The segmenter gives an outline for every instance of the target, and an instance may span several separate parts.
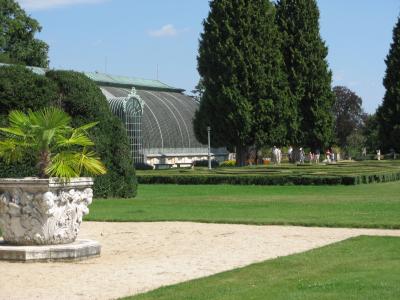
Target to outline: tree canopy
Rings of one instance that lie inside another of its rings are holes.
[[[300,145],[308,146],[315,149],[329,146],[334,137],[332,108],[335,98],[331,87],[332,75],[328,67],[327,58],[328,50],[320,35],[319,20],[319,10],[315,0],[277,0],[277,23],[283,36],[282,51],[285,62],[287,76],[293,99],[293,105],[298,107],[298,111],[293,128],[298,128],[298,132],[292,136],[298,137],[293,141]]]
[[[346,147],[348,144],[348,138],[357,131],[362,129],[363,123],[364,113],[362,107],[362,99],[354,92],[348,88],[343,86],[337,86],[333,88],[336,98],[335,103],[333,107],[333,111],[335,120],[335,134],[337,142],[340,147]]]
[[[379,126],[379,137],[383,151],[387,151],[393,148],[396,152],[400,151],[400,71],[399,73],[400,65],[400,18],[399,18],[393,30],[393,40],[389,52],[385,61],[387,67],[383,83],[386,90],[382,104],[377,111],[377,119]]]
[[[237,159],[237,165],[245,164],[248,147],[252,145],[285,142],[287,139],[286,130],[289,108],[288,102],[289,98],[285,75],[283,71],[283,60],[280,50],[280,36],[275,21],[275,9],[269,1],[261,0],[217,0],[210,2],[210,13],[204,23],[204,31],[201,35],[198,60],[198,70],[203,80],[204,90],[200,107],[196,114],[194,122],[195,133],[199,140],[205,143],[207,139],[207,125],[212,127],[212,145],[220,146],[236,147]]]
[[[36,20],[27,15],[25,11],[21,8],[17,2],[13,0],[0,0],[0,26],[1,30],[0,37],[0,62],[24,64],[29,66],[46,67],[48,66],[48,46],[45,42],[35,38],[36,33],[40,32],[42,28]]]

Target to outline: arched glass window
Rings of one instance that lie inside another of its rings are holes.
[[[143,109],[144,103],[140,97],[136,92],[135,88],[132,88],[131,92],[129,93],[127,97],[121,97],[107,98],[111,109],[114,114],[119,117],[125,126],[127,133],[129,141],[130,146],[130,150],[134,163],[143,163],[144,161],[143,151],[142,128],[142,123]]]

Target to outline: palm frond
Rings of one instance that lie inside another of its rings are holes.
[[[26,114],[22,112],[17,110],[12,110],[14,111],[10,111],[8,116],[9,122],[11,127],[24,128],[30,125],[31,123],[30,119],[29,118]]]
[[[0,156],[4,159],[6,163],[10,163],[13,161],[20,161],[24,158],[26,153],[29,148],[30,145],[26,143],[23,141],[18,141],[14,139],[7,139],[3,141],[0,141]]]
[[[80,176],[82,172],[98,175],[106,173],[106,169],[95,152],[86,150],[86,147],[93,146],[94,144],[87,134],[87,130],[97,125],[99,122],[93,122],[74,129],[70,125],[71,117],[63,111],[54,107],[49,107],[36,112],[30,111],[26,114],[19,111],[14,111],[10,112],[9,117],[10,127],[6,128],[0,128],[0,132],[4,133],[6,139],[0,142],[0,157],[4,158],[7,162],[17,161],[30,154],[38,160],[39,172],[40,176],[49,175],[64,178],[68,178]],[[78,151],[79,148],[83,150]]]
[[[94,151],[87,151],[86,149],[81,153],[76,153],[76,158],[79,159],[79,165],[81,174],[84,171],[94,175],[101,175],[106,173],[107,172],[106,168],[97,155]]]
[[[20,137],[26,137],[26,133],[19,127],[11,127],[7,128],[0,128],[0,131],[13,135]]]
[[[34,112],[29,110],[28,116],[31,121],[33,125],[36,125],[44,129],[60,129],[68,127],[71,121],[71,117],[63,111],[55,107],[48,107],[50,108],[45,108],[39,111]]]
[[[80,146],[85,147],[94,145],[93,141],[83,132],[79,132],[76,130],[74,130],[69,138],[67,138],[61,135],[56,137],[56,148],[68,148],[72,146]]]
[[[92,128],[96,126],[99,122],[93,122],[89,123],[85,125],[79,127],[74,130],[81,131],[87,131],[87,130]]]
[[[79,166],[79,162],[76,158],[76,153],[72,152],[61,152],[53,156],[51,160],[51,164],[45,169],[46,174],[53,177],[69,178],[76,177],[80,177]]]

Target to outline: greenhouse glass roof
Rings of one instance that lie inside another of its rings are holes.
[[[107,86],[135,87],[137,89],[146,89],[170,91],[179,93],[184,91],[183,89],[175,88],[165,84],[157,80],[154,80],[138,78],[122,76],[118,76],[107,74],[95,72],[84,72],[85,75],[100,85]]]
[[[195,138],[192,125],[192,120],[198,104],[194,99],[181,93],[176,92],[172,92],[145,90],[137,90],[137,93],[143,101],[144,104],[142,122],[142,127],[143,149],[160,149],[175,148],[185,149],[204,148],[205,146],[199,143]],[[127,88],[104,86],[100,86],[103,93],[108,99],[119,97],[127,97],[131,90]]]

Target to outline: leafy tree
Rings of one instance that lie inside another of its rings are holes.
[[[37,21],[26,14],[26,13],[15,0],[0,0],[0,26],[1,30],[0,35],[0,61],[8,63],[19,63],[32,66],[44,67],[48,67],[48,45],[44,42],[35,38],[35,34],[41,31],[41,27]]]
[[[313,148],[322,148],[328,146],[333,140],[334,135],[333,130],[333,121],[332,108],[335,98],[331,88],[332,75],[328,67],[327,58],[328,50],[320,35],[319,22],[319,10],[315,0],[278,0],[276,5],[277,9],[277,23],[283,35],[282,51],[285,62],[286,70],[293,99],[293,105],[298,107],[298,113],[294,124],[298,124],[299,131],[298,137],[295,142]]]
[[[287,138],[287,132],[286,127],[289,120],[288,89],[285,85],[286,79],[283,70],[283,61],[280,51],[280,36],[275,21],[275,9],[269,1],[261,0],[215,0],[210,3],[210,13],[204,23],[204,31],[201,36],[198,59],[198,70],[203,80],[205,89],[199,109],[196,113],[194,121],[194,127],[197,138],[203,143],[207,143],[207,125],[212,127],[212,145],[217,146],[236,147],[237,165],[241,166],[245,164],[249,146],[285,142]]]
[[[354,130],[347,138],[346,144],[343,148],[348,156],[353,158],[361,156],[362,152],[362,150],[365,146],[366,141],[366,137],[363,135],[361,130]]]
[[[354,133],[362,128],[363,124],[363,119],[364,113],[362,107],[362,100],[357,94],[346,87],[342,86],[337,86],[333,88],[336,98],[335,103],[333,107],[333,111],[335,123],[335,133],[338,145],[343,148],[347,146],[348,137]]]
[[[379,138],[384,151],[387,151],[392,148],[399,152],[400,150],[400,71],[399,73],[400,65],[400,18],[399,18],[393,30],[393,41],[391,45],[389,53],[385,61],[387,67],[385,76],[383,82],[384,86],[386,89],[382,105],[377,109],[377,119],[379,126]]]
[[[16,161],[21,161],[24,157],[29,156],[33,161],[37,161],[38,174],[40,178],[46,178],[52,176],[65,178],[78,177],[83,173],[94,175],[106,174],[106,170],[96,153],[88,149],[94,144],[87,135],[87,131],[98,123],[90,123],[75,129],[70,126],[71,118],[63,111],[57,108],[45,108],[36,112],[30,111],[26,114],[17,110],[9,112],[9,121],[10,127],[4,128],[0,128],[0,131],[5,135],[5,139],[0,141],[0,157],[2,157],[9,163]]]
[[[371,114],[373,115],[364,115],[364,121],[363,119],[364,126],[362,132],[362,133],[365,138],[365,145],[367,149],[367,151],[371,153],[375,153],[376,150],[381,148],[379,138],[378,123],[377,119],[376,114]]]

